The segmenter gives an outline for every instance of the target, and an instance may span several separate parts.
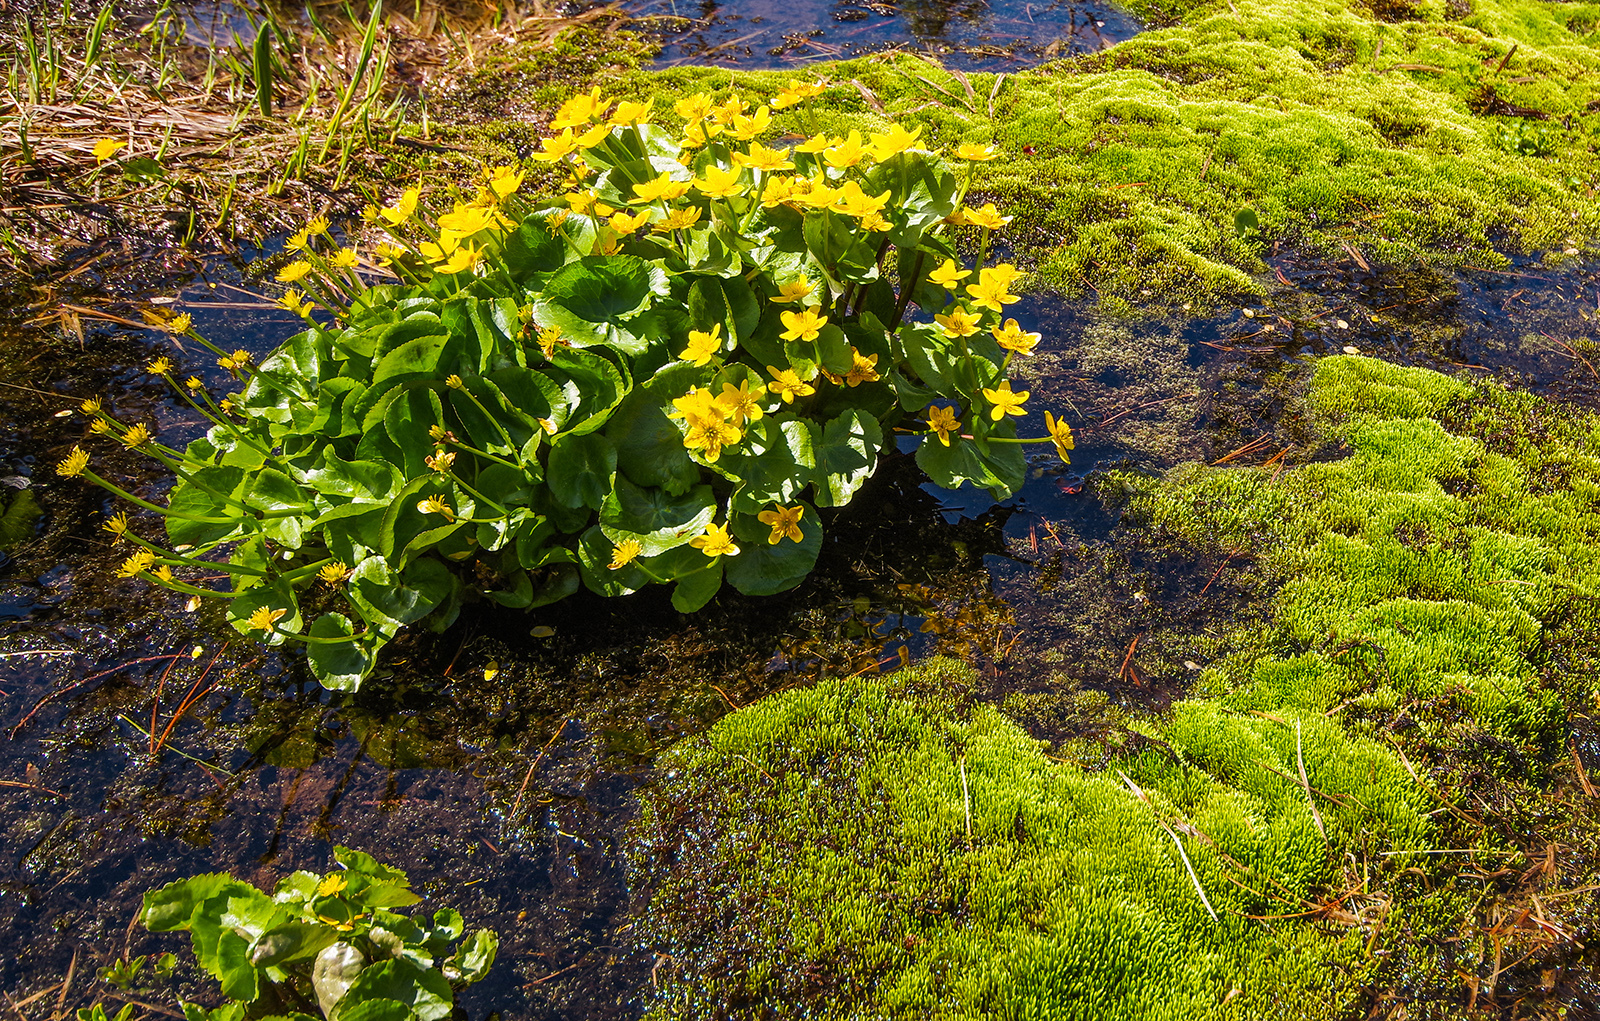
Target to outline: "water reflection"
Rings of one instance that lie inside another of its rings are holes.
[[[954,66],[979,70],[1003,70],[1029,66],[1046,59],[1098,50],[1136,34],[1142,27],[1129,14],[1105,0],[1045,0],[1036,3],[1011,0],[902,0],[896,3],[860,0],[707,0],[696,5],[674,0],[624,0],[624,8],[661,36],[664,47],[657,64],[705,63],[754,68],[791,67],[814,61],[844,58],[897,46],[941,55]]]

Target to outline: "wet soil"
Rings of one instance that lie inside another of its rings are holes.
[[[60,1002],[67,1007],[122,995],[159,1007],[179,994],[214,1003],[211,985],[184,963],[169,982],[149,971],[126,993],[94,975],[118,957],[181,948],[132,925],[142,891],[196,871],[230,870],[262,886],[294,868],[325,869],[338,842],[406,867],[433,907],[448,904],[502,934],[502,963],[461,1001],[468,1016],[516,1019],[637,1017],[647,1000],[655,956],[630,936],[631,911],[649,891],[628,889],[624,867],[634,795],[657,752],[760,696],[821,677],[882,669],[940,652],[978,664],[990,697],[1047,740],[1115,743],[1117,715],[1157,711],[1183,691],[1229,626],[1258,619],[1277,580],[1259,574],[1248,551],[1161,549],[1124,526],[1107,469],[1156,473],[1182,461],[1290,465],[1307,456],[1297,392],[1317,355],[1351,348],[1404,362],[1497,377],[1588,408],[1596,407],[1594,269],[1523,261],[1505,270],[1442,274],[1272,254],[1266,296],[1213,315],[1106,321],[1081,302],[1035,296],[1010,311],[1047,338],[1024,373],[1038,408],[1066,409],[1080,436],[1072,467],[1040,456],[1020,496],[999,507],[984,493],[934,489],[905,454],[890,454],[879,474],[834,521],[817,575],[794,593],[765,600],[726,595],[692,618],[673,612],[662,591],[609,602],[584,595],[533,614],[475,605],[444,635],[408,635],[387,651],[384,670],[352,698],[322,692],[294,656],[261,650],[171,595],[112,577],[119,554],[99,527],[112,506],[89,486],[54,478],[48,467],[84,436],[82,418],[57,414],[97,394],[123,419],[153,422],[166,442],[184,441],[200,427],[139,366],[158,353],[216,382],[221,370],[160,334],[95,316],[137,320],[140,303],[169,299],[220,345],[263,353],[295,329],[293,320],[255,297],[248,265],[272,245],[201,260],[179,248],[120,249],[50,290],[16,292],[0,349],[0,476],[23,480],[45,512],[0,572],[0,846],[0,946],[0,987],[18,1001],[76,975]],[[104,469],[142,495],[160,494],[167,481],[131,457],[110,455]],[[1082,691],[1097,692],[1115,712],[1083,713]],[[41,1019],[55,992],[22,1013]]]

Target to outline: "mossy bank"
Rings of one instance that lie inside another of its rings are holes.
[[[882,680],[840,680],[772,697],[736,713],[668,756],[641,818],[641,881],[656,885],[641,930],[662,956],[655,1017],[831,1015],[837,1017],[1219,1018],[1403,1016],[1441,1018],[1515,998],[1550,1015],[1578,995],[1564,970],[1596,929],[1589,896],[1598,843],[1576,751],[1592,713],[1600,516],[1600,423],[1520,395],[1357,357],[1322,361],[1306,404],[1332,458],[1288,470],[1186,466],[1159,480],[1122,477],[1126,527],[1195,553],[1248,541],[1280,584],[1271,625],[1238,633],[1189,694],[1096,772],[1063,763],[993,708],[976,700],[967,668],[940,660]]]
[[[1154,304],[1202,304],[1260,288],[1261,255],[1279,241],[1326,257],[1349,258],[1347,244],[1369,262],[1503,265],[1502,250],[1551,251],[1557,260],[1585,251],[1596,235],[1600,98],[1600,5],[1514,0],[1366,4],[1352,0],[1217,0],[1142,12],[1157,20],[1178,21],[1102,52],[1010,76],[955,76],[911,54],[872,57],[813,69],[836,83],[818,112],[780,114],[779,127],[798,134],[881,128],[892,119],[926,126],[932,144],[993,140],[1005,154],[981,172],[976,191],[1017,217],[1004,238],[1038,264],[1037,283],[1100,298],[1112,311]],[[624,63],[597,77],[609,89],[636,99],[731,87],[755,96],[774,93],[792,74],[691,67],[651,72]],[[1240,234],[1234,218],[1249,209],[1259,227]],[[484,72],[505,82],[515,81],[514,67]]]

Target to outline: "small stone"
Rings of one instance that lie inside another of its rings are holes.
[[[1200,665],[1194,662],[1186,660],[1184,663],[1185,668],[1192,671],[1200,669]]]
[[[1254,318],[1255,314],[1253,310],[1249,308],[1242,309],[1242,314],[1247,318]]]
[[[1335,319],[1335,327],[1341,330],[1348,330],[1349,326],[1348,322],[1342,319]]]
[[[1580,254],[1578,249],[1574,247],[1568,247],[1563,250],[1563,254],[1569,256],[1576,256]]]
[[[1266,324],[1261,328],[1261,332],[1268,333],[1274,332],[1276,330],[1276,326],[1272,324]]]
[[[1351,355],[1356,355],[1360,353],[1358,347],[1347,345],[1342,348],[1344,354]]]

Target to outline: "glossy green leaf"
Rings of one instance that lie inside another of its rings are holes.
[[[610,490],[617,466],[617,450],[611,441],[601,433],[569,434],[558,437],[551,447],[546,470],[546,480],[553,495],[564,505],[571,508],[586,507],[596,510],[600,508]]]

